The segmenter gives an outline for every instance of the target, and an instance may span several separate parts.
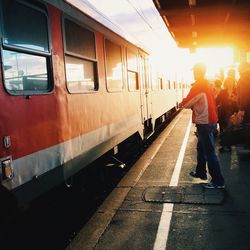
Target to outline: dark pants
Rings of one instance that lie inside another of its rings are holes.
[[[245,112],[243,120],[243,124],[248,123],[250,123],[250,107],[248,107],[246,111],[245,109]]]
[[[197,153],[197,162],[196,173],[200,176],[206,176],[206,162],[208,166],[209,175],[210,174],[212,178],[212,182],[217,185],[224,185],[224,179],[221,173],[220,166],[215,150],[214,143],[214,136],[213,132],[216,126],[215,124],[198,124],[196,125],[198,134]]]

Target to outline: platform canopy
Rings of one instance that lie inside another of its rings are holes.
[[[250,49],[250,0],[153,0],[154,3],[172,36],[176,41],[179,48],[184,48],[213,47],[224,47],[226,46]]]

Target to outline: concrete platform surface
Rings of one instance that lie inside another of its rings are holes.
[[[217,151],[225,181],[226,189],[222,193],[215,190],[209,192],[216,197],[224,198],[219,202],[175,202],[178,192],[172,195],[172,202],[161,200],[162,195],[157,194],[154,202],[150,202],[145,199],[145,192],[155,190],[166,193],[163,187],[182,187],[194,189],[205,182],[198,179],[193,179],[189,174],[190,170],[195,170],[196,162],[196,145],[195,126],[190,124],[191,114],[189,110],[182,110],[154,142],[113,191],[82,230],[78,234],[67,248],[69,250],[91,249],[106,250],[135,250],[166,249],[181,250],[185,249],[224,250],[245,250],[250,249],[250,163],[249,152],[239,147],[233,147],[231,152],[219,153],[217,144]],[[198,190],[203,190],[199,187]]]

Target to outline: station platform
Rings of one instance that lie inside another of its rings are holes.
[[[249,153],[241,147],[232,147],[232,151],[219,153],[218,149],[219,145],[216,146],[226,186],[225,190],[212,189],[208,191],[203,188],[204,181],[192,178],[188,173],[196,168],[196,144],[195,127],[191,122],[191,110],[182,110],[172,121],[136,163],[99,208],[94,215],[75,237],[66,250],[94,249],[99,250],[116,250],[125,249],[134,250],[187,249],[250,249],[250,161]]]

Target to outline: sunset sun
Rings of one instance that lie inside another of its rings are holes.
[[[226,70],[229,68],[234,66],[234,52],[232,48],[204,48],[196,49],[198,50],[194,53],[190,55],[190,60],[192,64],[194,64],[198,62],[202,62],[206,64],[207,68],[207,78],[209,79],[213,79],[218,78],[221,70]]]

